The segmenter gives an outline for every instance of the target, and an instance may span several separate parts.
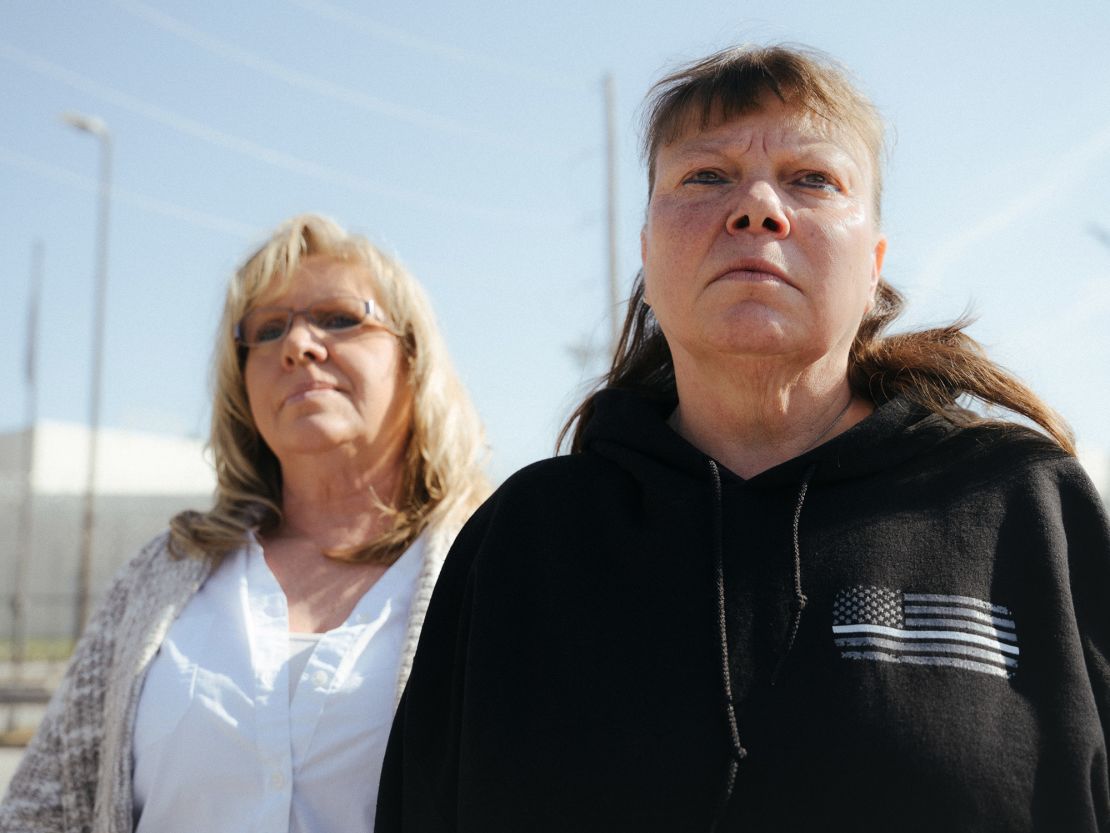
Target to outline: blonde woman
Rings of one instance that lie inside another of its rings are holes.
[[[239,270],[229,285],[216,351],[211,446],[219,478],[214,507],[206,512],[183,512],[122,571],[86,632],[0,809],[0,831],[352,831],[373,829],[378,776],[390,722],[408,672],[433,584],[455,533],[488,491],[481,467],[485,444],[479,420],[452,368],[428,303],[413,277],[374,246],[322,217],[307,214],[288,221]]]

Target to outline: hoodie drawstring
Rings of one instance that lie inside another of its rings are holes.
[[[727,721],[729,729],[730,753],[725,783],[709,833],[716,833],[723,820],[733,793],[740,763],[748,754],[740,740],[732,687],[726,616],[726,601],[723,562],[723,504],[721,478],[717,463],[711,458],[708,462],[714,489],[713,514],[713,547],[718,629],[722,680]],[[771,684],[775,685],[786,659],[794,644],[800,625],[801,617],[808,600],[802,590],[801,579],[801,555],[799,538],[800,520],[809,484],[818,464],[812,463],[803,475],[794,511],[792,528],[793,542],[793,617],[786,645],[771,676]]]
[[[792,526],[793,540],[793,571],[794,609],[791,626],[785,648],[779,658],[771,678],[771,686],[776,684],[785,661],[793,646],[800,626],[801,617],[808,601],[802,590],[801,581],[801,556],[799,538],[800,519],[809,483],[816,469],[817,464],[812,462],[803,475],[796,503]]]
[[[725,708],[730,737],[730,755],[724,788],[709,833],[715,833],[722,820],[733,792],[740,761],[746,757],[747,753],[740,741],[733,697],[727,631],[725,589],[723,566],[723,517],[721,480],[719,470],[714,460],[708,460],[714,487],[713,516],[713,538],[715,581],[716,586],[718,634]]]

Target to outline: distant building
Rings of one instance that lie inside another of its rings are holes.
[[[31,637],[69,635],[73,630],[75,589],[84,509],[88,432],[83,425],[42,421],[32,429],[0,434],[0,589],[0,640],[9,636],[12,623],[11,597],[14,590],[18,556],[23,556],[27,632]],[[199,440],[131,431],[102,429],[99,444],[96,488],[92,583],[93,599],[99,599],[116,571],[150,538],[166,527],[169,517],[185,508],[206,508],[210,503],[216,479]],[[25,495],[30,488],[30,525],[24,522]]]
[[[1079,447],[1078,457],[1103,499],[1104,504],[1110,507],[1110,453],[1105,450],[1085,447]]]

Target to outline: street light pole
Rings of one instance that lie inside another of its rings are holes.
[[[603,81],[605,107],[606,151],[607,252],[608,256],[608,275],[610,318],[610,346],[608,361],[612,361],[619,344],[622,328],[621,303],[619,277],[617,231],[617,144],[615,90],[614,80],[612,74],[605,74]]]
[[[108,236],[111,190],[112,143],[110,134],[104,121],[97,117],[68,112],[61,117],[66,123],[97,138],[100,144],[99,194],[96,247],[96,267],[94,285],[94,316],[92,338],[92,361],[89,402],[89,426],[86,479],[81,547],[78,567],[76,609],[73,632],[74,642],[80,635],[89,617],[95,513],[95,489],[98,460],[104,337],[108,256]]]
[[[25,420],[26,430],[23,443],[23,493],[16,548],[14,554],[14,573],[12,579],[11,612],[11,652],[12,676],[16,682],[22,681],[26,655],[26,574],[33,547],[34,485],[34,454],[38,407],[36,372],[39,310],[44,268],[44,246],[41,240],[36,240],[33,247],[27,324],[25,377],[26,389]],[[7,728],[10,732],[15,728],[15,709],[8,709]]]

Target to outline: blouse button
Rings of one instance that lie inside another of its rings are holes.
[[[285,779],[283,774],[279,772],[275,772],[271,775],[270,784],[273,789],[278,790],[282,789],[285,783]]]
[[[328,677],[324,671],[317,670],[313,675],[312,680],[315,686],[322,687],[326,684]]]

